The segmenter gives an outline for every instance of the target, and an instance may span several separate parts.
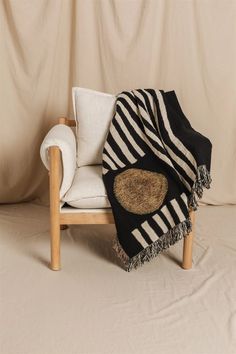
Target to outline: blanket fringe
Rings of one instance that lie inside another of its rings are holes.
[[[198,198],[201,199],[203,194],[203,188],[205,188],[209,189],[212,180],[210,174],[211,173],[207,170],[206,165],[202,165],[198,167],[196,179],[193,185],[191,194],[189,198],[189,207],[193,210],[197,210],[198,206]]]
[[[130,272],[131,270],[139,267],[145,263],[148,262],[155,257],[161,252],[167,249],[172,245],[173,245],[191,232],[192,226],[190,218],[189,218],[177,225],[172,229],[167,232],[167,233],[162,235],[159,239],[151,244],[136,255],[130,259],[123,249],[119,242],[117,237],[114,242],[113,247],[116,252],[118,256],[122,261],[125,267],[126,271]]]
[[[122,261],[125,267],[128,272],[139,267],[145,263],[148,262],[155,257],[161,252],[167,249],[178,241],[187,236],[192,230],[192,226],[190,218],[187,218],[186,220],[177,225],[166,233],[162,235],[159,239],[151,244],[136,255],[130,259],[123,249],[117,237],[114,241],[113,247],[116,252],[118,256]],[[210,174],[205,165],[200,165],[197,170],[197,176],[192,188],[191,194],[189,197],[189,206],[192,210],[196,210],[198,206],[198,199],[202,198],[203,192],[203,188],[209,189],[212,180]]]

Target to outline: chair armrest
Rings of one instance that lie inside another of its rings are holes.
[[[40,149],[40,153],[41,159],[45,166],[49,170],[50,168],[49,153],[49,148],[52,146],[56,146],[60,149],[62,160],[62,172],[63,172],[61,185],[60,188],[60,199],[62,198],[71,186],[74,177],[76,166],[76,142],[74,134],[72,130],[67,126],[63,124],[58,124],[53,127],[48,133],[45,137],[41,145]]]

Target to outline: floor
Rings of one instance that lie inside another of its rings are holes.
[[[187,272],[180,268],[182,248],[182,240],[169,250],[138,270],[127,273],[122,269],[111,248],[112,241],[115,231],[114,226],[73,226],[62,232],[62,271],[54,272],[48,269],[49,251],[49,227],[48,208],[32,204],[0,206],[0,354],[157,354],[236,354],[236,206],[212,207],[201,207],[197,214],[196,236],[194,246],[194,268]]]

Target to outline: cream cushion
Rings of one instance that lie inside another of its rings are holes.
[[[62,200],[68,204],[76,208],[108,208],[110,207],[102,177],[102,165],[97,165],[95,166],[85,166],[77,168],[75,174],[74,179],[70,188]]]
[[[64,196],[71,186],[73,180],[76,167],[76,140],[74,134],[71,129],[67,126],[62,124],[58,124],[51,128],[51,129],[45,137],[41,145],[40,149],[40,153],[42,161],[47,169],[49,170],[50,166],[50,161],[48,152],[50,147],[57,146],[61,151],[63,179],[60,188],[60,199]]]
[[[116,96],[109,94],[83,88],[73,87],[72,92],[73,106],[75,118],[77,126],[77,163],[78,167],[90,165],[102,164],[102,153],[109,126],[114,113],[116,100]]]

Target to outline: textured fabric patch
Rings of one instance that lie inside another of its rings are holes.
[[[135,214],[141,215],[150,213],[154,211],[160,207],[163,202],[168,189],[168,183],[166,177],[162,174],[141,169],[131,168],[121,173],[115,177],[114,184],[114,193],[118,201],[122,206],[126,210]]]

